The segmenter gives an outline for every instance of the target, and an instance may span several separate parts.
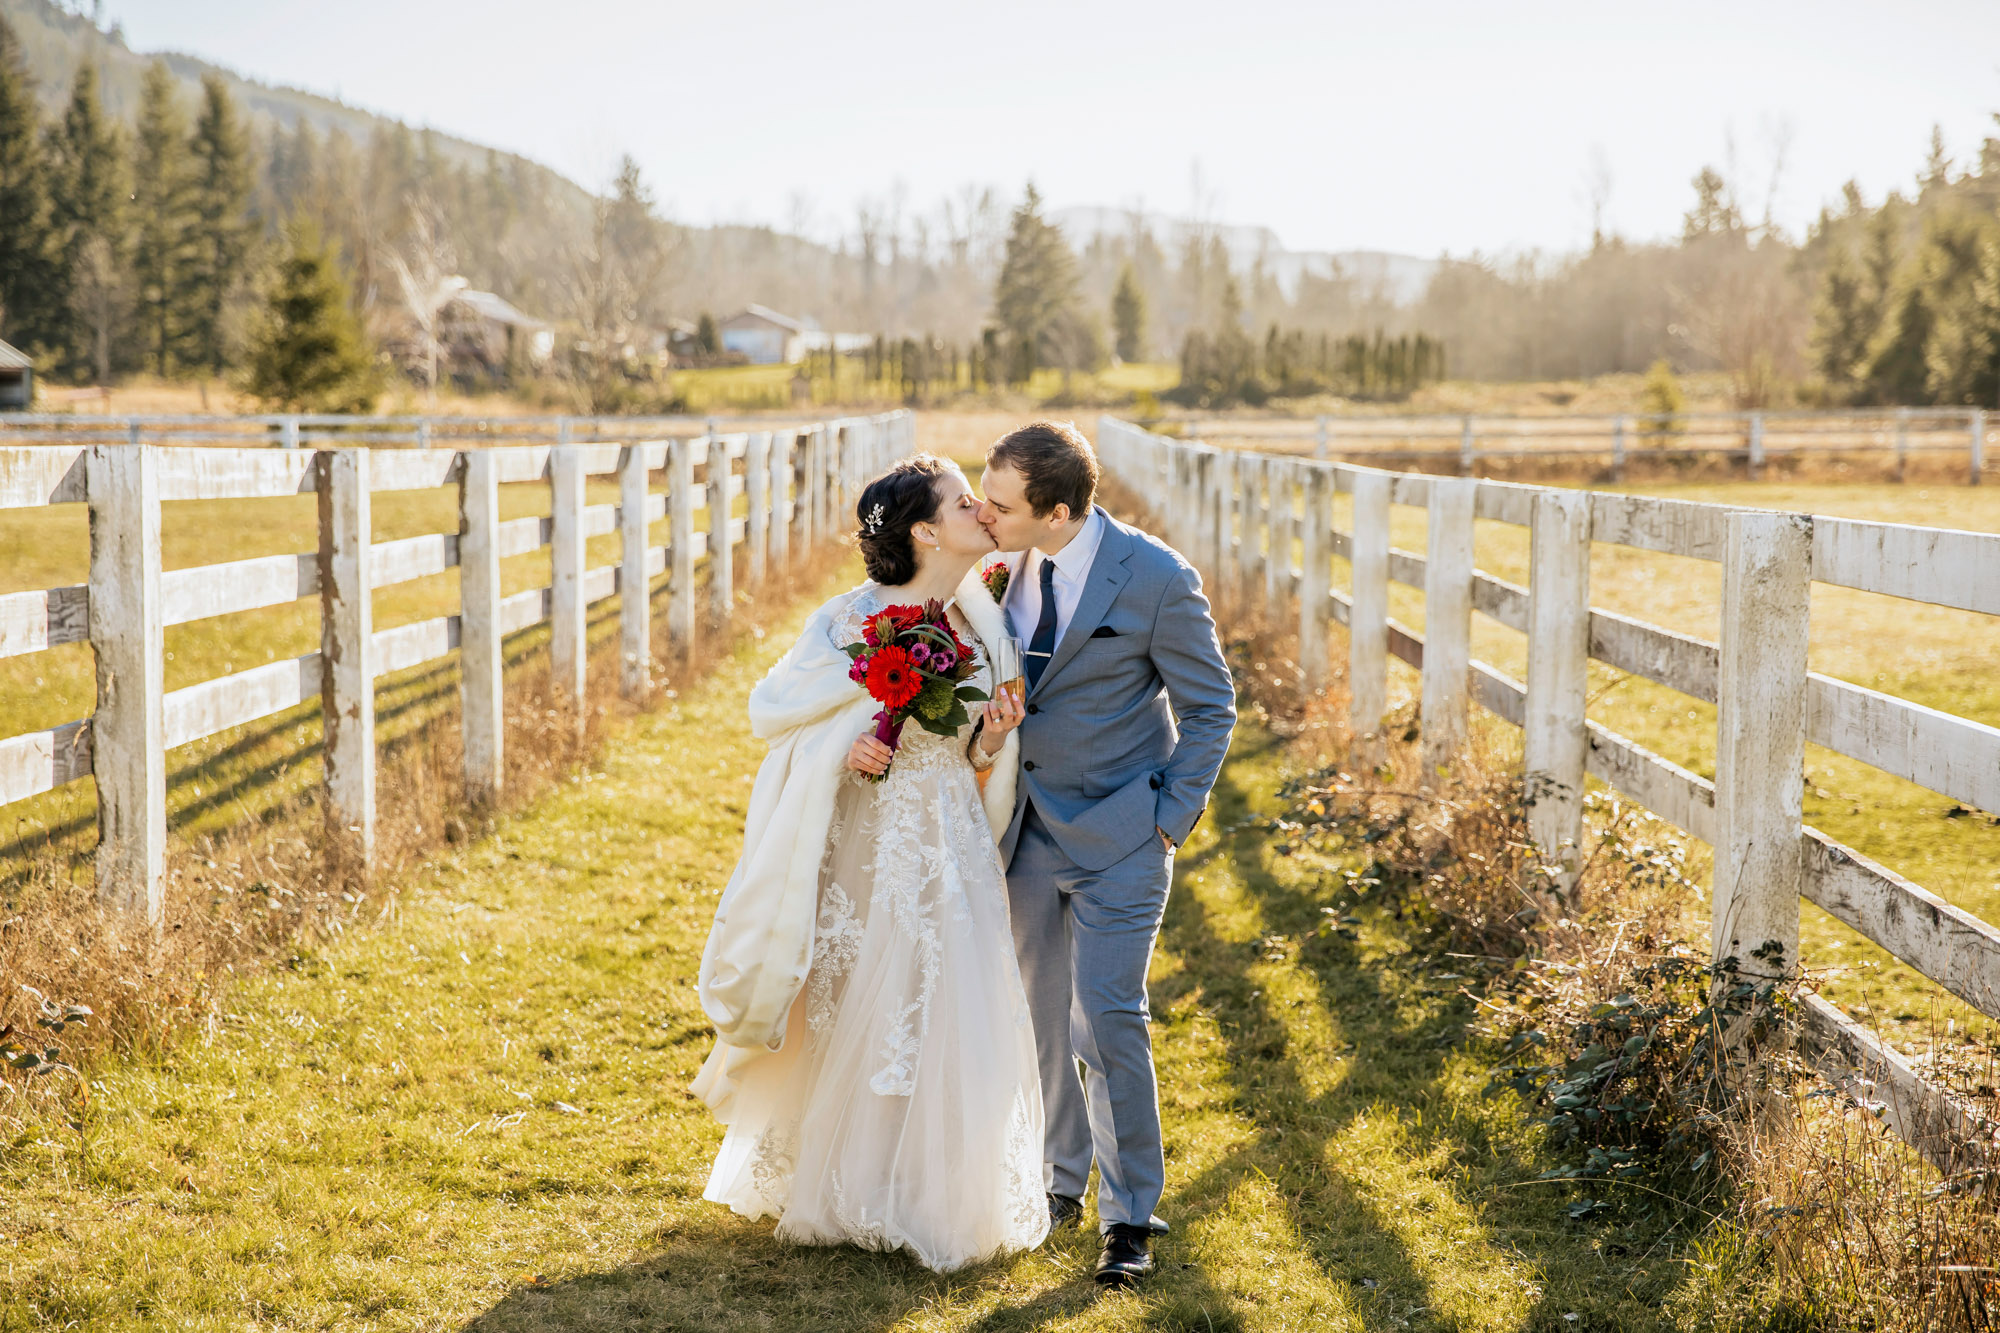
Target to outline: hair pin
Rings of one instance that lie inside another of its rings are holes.
[[[885,506],[878,502],[871,509],[864,523],[864,535],[872,537],[878,535],[880,525],[885,515]]]

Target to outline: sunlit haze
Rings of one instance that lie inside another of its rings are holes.
[[[684,222],[763,221],[829,239],[848,230],[863,198],[921,211],[967,182],[996,185],[1010,198],[1032,177],[1053,206],[1131,206],[1269,227],[1292,249],[1374,248],[1420,255],[1577,247],[1590,237],[1593,163],[1608,167],[1607,227],[1637,239],[1675,232],[1697,169],[1730,164],[1751,217],[1761,216],[1781,150],[1772,215],[1795,234],[1853,177],[1871,200],[1913,181],[1936,123],[1956,157],[1974,156],[2000,102],[2000,4],[1946,0],[1890,7],[1847,0],[1659,6],[1584,4],[1050,4],[648,4],[579,0],[555,7],[516,0],[344,0],[111,0],[104,11],[136,50],[185,50],[266,82],[289,84],[530,156],[596,188],[623,151],[637,158],[667,211]]]

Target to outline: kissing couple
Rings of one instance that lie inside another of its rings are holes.
[[[719,1036],[693,1087],[727,1129],[704,1195],[749,1218],[775,1217],[780,1240],[903,1250],[940,1272],[1037,1246],[1053,1228],[1079,1225],[1094,1161],[1102,1284],[1128,1286],[1151,1273],[1164,1161],[1145,981],[1168,895],[1173,859],[1205,808],[1235,725],[1234,690],[1197,572],[1164,542],[1114,519],[1094,503],[1100,468],[1089,443],[1070,423],[1034,422],[991,446],[977,496],[956,464],[927,454],[904,459],[865,487],[856,510],[867,581],[821,606],[748,701],[753,733],[770,744],[747,810],[744,851],[721,897],[699,971],[699,997]],[[994,675],[1023,644],[1018,682]]]

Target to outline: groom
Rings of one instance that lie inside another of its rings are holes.
[[[1093,505],[1100,470],[1088,441],[1068,423],[1037,422],[1004,437],[988,450],[980,518],[1002,551],[1018,552],[1002,602],[1015,635],[1025,643],[1026,717],[1019,731],[1022,763],[1013,820],[1003,836],[1013,933],[1037,1039],[1046,1122],[1045,1177],[1053,1226],[1077,1224],[1093,1156],[1100,1171],[1098,1211],[1104,1239],[1097,1281],[1127,1285],[1152,1272],[1151,1237],[1168,1228],[1154,1213],[1164,1186],[1164,1159],[1147,1012],[1146,973],[1168,894],[1174,852],[1196,825],[1225,755],[1235,718],[1233,685],[1196,572],[1173,549]]]

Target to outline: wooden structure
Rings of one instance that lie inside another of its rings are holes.
[[[1173,440],[1106,416],[1097,444],[1106,470],[1159,506],[1170,540],[1204,570],[1219,600],[1296,606],[1305,686],[1326,683],[1328,621],[1347,625],[1353,734],[1365,746],[1385,713],[1387,659],[1395,656],[1420,670],[1423,761],[1428,772],[1452,758],[1473,702],[1525,732],[1524,785],[1533,836],[1551,861],[1572,870],[1582,837],[1586,774],[1715,847],[1712,955],[1765,978],[1798,973],[1800,899],[1811,901],[1982,1012],[2000,1017],[2000,931],[1802,822],[1802,752],[1808,740],[1980,810],[2000,812],[2000,729],[1808,670],[1809,584],[1816,582],[2000,616],[2000,535],[1394,471]],[[1869,1103],[1943,1171],[2000,1164],[1996,1126],[1922,1077],[1906,1059],[1816,993],[1801,1000],[1803,1023],[1829,1078]],[[1589,551],[1593,540],[1718,563],[1722,585],[1721,642],[1707,642],[1589,606]],[[1710,782],[1586,717],[1584,680],[1593,659],[1719,706],[1716,780]],[[1474,518],[1531,529],[1530,586],[1523,587],[1477,570],[1472,559]],[[1468,654],[1472,610],[1527,635],[1528,680],[1518,682]],[[1217,467],[1261,474],[1268,485],[1240,486],[1228,540],[1204,516],[1232,500],[1205,481]],[[1426,509],[1429,549],[1419,554],[1390,546],[1391,505]],[[1423,591],[1426,629],[1421,635],[1387,616],[1390,581]],[[1338,490],[1353,494],[1352,532],[1332,529],[1330,498]],[[1350,588],[1329,587],[1332,557],[1350,561]]]
[[[755,581],[800,560],[838,530],[865,480],[914,447],[911,414],[899,412],[770,430],[600,443],[462,449],[248,449],[113,443],[0,447],[0,509],[70,503],[88,505],[92,554],[88,584],[0,595],[0,657],[87,640],[96,654],[97,696],[94,714],[49,729],[0,739],[0,806],[88,777],[97,784],[97,890],[104,903],[158,921],[167,830],[165,780],[168,751],[320,698],[324,719],[325,798],[330,822],[370,858],[375,828],[375,682],[456,651],[460,659],[465,789],[474,800],[496,796],[505,774],[503,641],[545,621],[557,691],[580,703],[587,689],[587,609],[619,597],[620,688],[637,696],[650,682],[654,580],[664,572],[670,649],[686,655],[703,627],[728,627],[736,563]],[[167,501],[291,496],[317,495],[318,549],[163,572],[160,508]],[[165,693],[164,627],[304,599],[319,602],[321,649]],[[459,528],[386,542],[373,540],[370,503],[377,493],[455,486]],[[373,590],[460,568],[460,612],[378,631],[371,620]],[[500,560],[549,547],[551,584],[501,596]],[[500,520],[500,485],[547,484],[551,516]],[[586,538],[616,531],[624,535],[617,563],[587,567]],[[616,479],[619,503],[586,504],[585,481],[593,476]],[[707,605],[696,604],[696,564],[709,566]],[[669,541],[653,543],[652,524],[665,518]]]

